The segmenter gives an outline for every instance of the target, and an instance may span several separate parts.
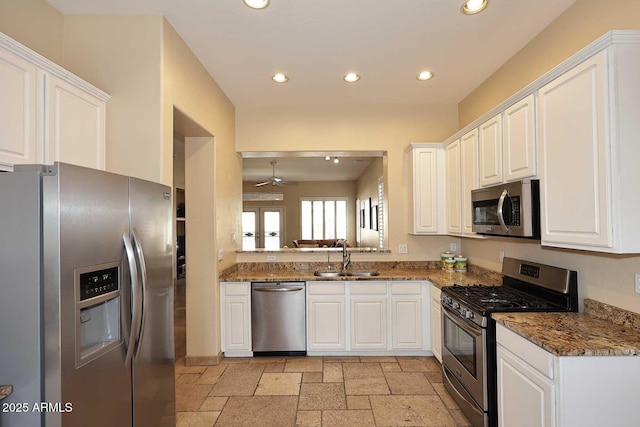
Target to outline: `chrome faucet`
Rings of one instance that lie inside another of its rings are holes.
[[[342,254],[343,255],[342,268],[343,272],[346,271],[350,264],[350,253],[347,252],[347,248],[348,242],[345,240],[343,240],[342,245],[343,249]]]

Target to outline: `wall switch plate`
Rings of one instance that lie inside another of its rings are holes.
[[[450,252],[455,253],[457,252],[457,243],[454,242],[450,244]]]
[[[500,251],[499,254],[499,261],[502,262],[503,262],[505,256],[505,252],[504,251]]]
[[[223,249],[219,249],[218,254],[218,259],[219,261],[223,259],[224,254]]]
[[[276,255],[267,255],[267,261],[274,262],[272,261],[276,261]]]
[[[635,273],[635,292],[639,294],[640,294],[640,273]]]
[[[407,254],[408,252],[408,245],[406,244],[400,244],[398,247],[398,252],[401,254]]]

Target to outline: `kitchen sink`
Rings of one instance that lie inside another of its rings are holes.
[[[338,271],[315,271],[314,274],[315,276],[324,277],[333,277],[344,276],[344,274]]]
[[[359,270],[349,271],[345,272],[339,271],[331,271],[326,270],[322,271],[315,271],[313,275],[320,277],[339,277],[350,276],[357,277],[355,276],[362,277],[371,277],[380,275],[377,271]]]
[[[353,276],[370,277],[377,276],[380,274],[376,271],[367,271],[361,270],[357,271],[356,270],[352,271],[349,271],[345,274],[348,276]]]

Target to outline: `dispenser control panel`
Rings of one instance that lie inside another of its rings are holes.
[[[118,267],[113,267],[95,271],[87,272],[79,274],[80,284],[80,301],[82,301],[109,293],[119,289],[119,274]]]

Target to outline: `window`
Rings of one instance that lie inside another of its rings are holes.
[[[253,250],[260,248],[271,250],[282,247],[284,238],[284,207],[255,208],[247,207],[243,209],[242,218],[242,234],[243,232],[242,247],[243,250]]]
[[[378,182],[378,208],[377,212],[378,214],[378,218],[376,218],[378,225],[377,229],[379,234],[379,248],[384,249],[384,187],[383,178],[380,178]]]
[[[301,239],[307,240],[330,239],[346,239],[347,235],[347,198],[314,198],[301,200]]]

